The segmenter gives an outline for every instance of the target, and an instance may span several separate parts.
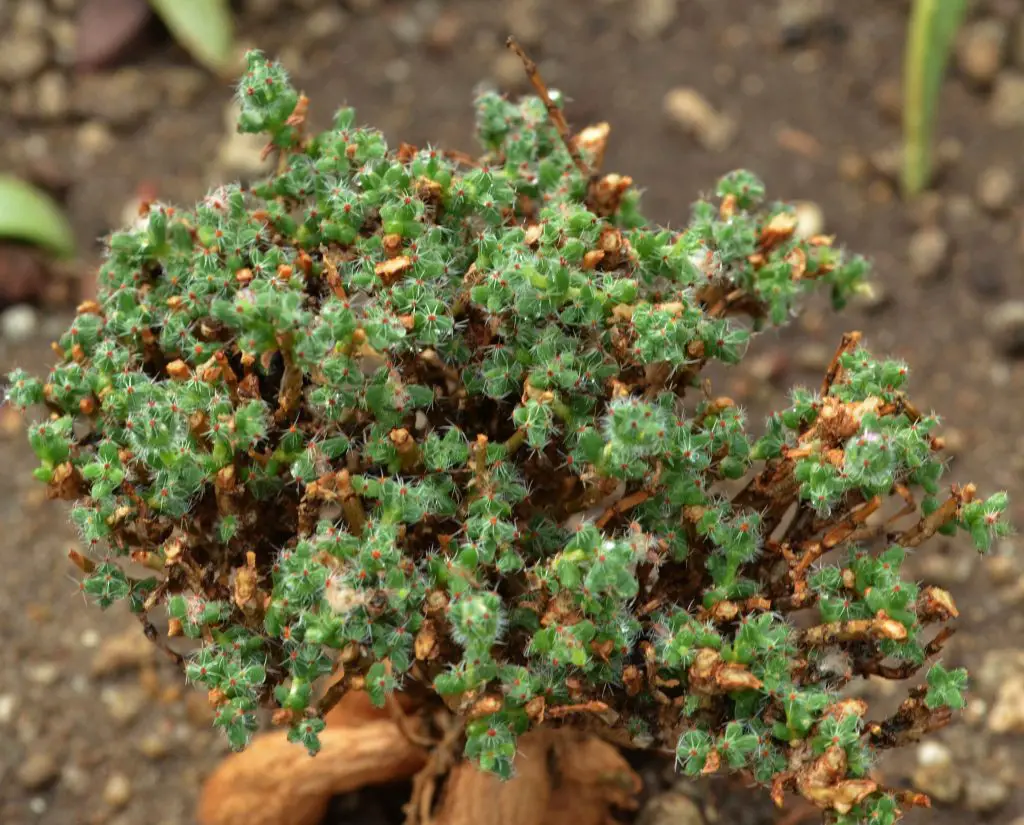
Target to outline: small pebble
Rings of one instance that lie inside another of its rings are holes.
[[[31,812],[39,816],[46,812],[48,806],[46,800],[42,797],[37,796],[29,800],[29,808]]]
[[[0,80],[12,85],[30,79],[39,73],[45,66],[48,58],[48,51],[46,42],[42,32],[18,32],[0,42]]]
[[[996,214],[1006,211],[1011,205],[1017,189],[1017,182],[1012,169],[1004,166],[994,166],[988,168],[981,173],[977,185],[976,192],[977,202],[988,212]]]
[[[58,119],[66,113],[70,104],[69,90],[67,80],[62,72],[55,70],[50,70],[41,75],[36,84],[34,95],[35,108],[42,117],[50,119]]]
[[[1001,127],[1012,127],[1024,125],[1024,72],[1004,70],[997,77],[989,103],[990,111],[990,117],[994,125]]]
[[[13,720],[15,710],[17,706],[17,698],[12,694],[9,693],[0,695],[0,725],[7,725]]]
[[[705,820],[700,808],[696,802],[688,796],[678,791],[670,791],[653,796],[643,807],[636,819],[636,825],[704,825]]]
[[[908,263],[912,276],[921,281],[931,280],[942,274],[948,262],[951,249],[951,242],[947,233],[938,226],[927,226],[916,231],[911,237],[908,247]]]
[[[717,152],[725,149],[733,140],[737,131],[737,124],[732,118],[717,111],[698,90],[687,87],[680,87],[670,90],[665,96],[663,102],[663,110],[669,120],[692,136],[706,149]]]
[[[152,734],[144,737],[140,740],[138,746],[141,753],[147,758],[151,760],[157,760],[166,756],[170,751],[167,737],[156,734]]]
[[[651,40],[663,34],[675,19],[678,13],[678,0],[637,0],[633,11],[631,29],[635,36],[642,40]]]
[[[951,750],[940,742],[929,741],[921,744],[917,751],[918,766],[912,777],[914,787],[926,793],[937,801],[949,803],[955,801],[960,795],[963,781],[954,767]]]
[[[868,160],[858,151],[851,149],[845,149],[840,154],[837,167],[838,174],[845,181],[852,183],[861,181],[866,177],[870,167]]]
[[[30,34],[34,32],[46,30],[46,20],[47,16],[46,3],[39,0],[20,0],[14,7],[14,18],[12,22],[12,28],[16,30],[21,34]]]
[[[952,763],[952,754],[947,745],[937,741],[927,741],[918,746],[917,752],[917,760],[919,765],[926,767],[947,766]]]
[[[82,796],[89,792],[93,787],[93,780],[90,772],[78,764],[70,763],[64,769],[62,775],[61,788],[76,796]]]
[[[964,27],[957,38],[956,47],[957,66],[966,77],[979,87],[986,88],[992,84],[1000,70],[1006,56],[1009,30],[1006,21],[992,18],[975,21]]]
[[[463,29],[463,20],[455,10],[446,9],[439,17],[431,27],[427,37],[427,42],[430,47],[438,51],[445,52],[450,51],[458,41],[459,36]]]
[[[1005,355],[1012,358],[1019,358],[1024,356],[1024,301],[1016,300],[1010,300],[1002,302],[991,311],[987,318],[987,326],[997,348]]]
[[[1006,679],[1000,687],[996,699],[989,716],[987,725],[989,730],[995,733],[1024,733],[1024,676],[1018,675]]]
[[[20,342],[30,339],[36,331],[39,321],[39,315],[35,308],[26,304],[18,304],[7,309],[0,313],[0,336],[11,342]]]
[[[30,791],[38,791],[50,785],[59,777],[60,768],[55,757],[46,751],[34,751],[22,762],[17,771],[17,778],[22,787]]]
[[[989,773],[973,772],[966,778],[964,792],[964,804],[970,810],[982,813],[991,813],[1003,807],[1009,798],[1011,791],[1008,785],[998,777]]]
[[[115,773],[110,776],[105,785],[103,791],[103,798],[107,805],[115,809],[120,809],[127,805],[131,798],[132,794],[132,787],[129,778],[123,774],[119,773]]]
[[[122,725],[126,725],[138,717],[145,703],[145,696],[140,687],[117,687],[109,686],[103,688],[100,694],[100,698],[112,719]]]
[[[968,699],[967,704],[964,710],[964,717],[968,724],[975,726],[979,726],[983,725],[988,715],[988,704],[985,700],[978,698]]]
[[[50,686],[56,683],[59,677],[60,673],[58,666],[53,663],[40,663],[38,664],[30,665],[25,668],[26,675],[30,681],[38,685],[45,686]]]
[[[155,647],[137,627],[103,640],[92,662],[92,675],[97,676],[104,676],[139,668],[153,660],[155,656]]]
[[[423,34],[423,26],[415,14],[407,13],[402,13],[391,21],[391,29],[393,34],[398,41],[404,45],[411,46],[418,44],[422,40]]]
[[[781,0],[776,5],[776,17],[781,44],[786,47],[792,47],[804,45],[833,18],[835,10],[834,0]]]
[[[326,5],[304,16],[304,27],[308,37],[315,43],[333,38],[344,29],[347,19],[343,9],[330,5]]]
[[[880,113],[888,120],[892,122],[899,122],[901,118],[903,109],[903,99],[902,80],[891,76],[879,83],[872,92],[873,100]]]
[[[1019,574],[1016,563],[1012,557],[1004,555],[993,555],[985,559],[985,568],[991,582],[998,587],[1012,584],[1018,580]]]
[[[265,139],[259,135],[239,133],[235,126],[240,108],[233,102],[225,108],[224,115],[225,132],[217,151],[217,161],[218,173],[230,177],[245,177],[258,175],[270,168],[272,157],[262,157]]]
[[[962,430],[952,427],[946,427],[941,431],[941,436],[945,444],[944,451],[949,455],[955,456],[961,454],[967,446],[967,436]]]
[[[950,225],[962,228],[967,223],[977,220],[982,216],[976,201],[966,194],[958,193],[952,193],[944,202],[945,217]]]
[[[863,310],[867,315],[875,315],[880,314],[892,306],[894,301],[891,291],[882,280],[876,279],[866,284],[864,288],[853,298],[852,303]]]
[[[108,150],[115,144],[116,140],[109,128],[101,122],[93,120],[84,122],[77,130],[75,136],[75,143],[84,161],[91,162],[92,159]]]
[[[403,84],[409,79],[411,72],[411,67],[408,61],[400,58],[387,62],[383,68],[383,76],[391,83],[397,85]]]

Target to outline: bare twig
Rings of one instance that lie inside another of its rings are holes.
[[[553,102],[546,85],[541,77],[535,62],[529,58],[514,37],[509,36],[505,45],[516,54],[523,63],[527,75],[537,94],[543,102],[549,117],[558,132],[576,167],[585,177],[590,178],[592,172],[587,166],[579,152],[572,138],[568,125],[562,112]]]
[[[387,697],[386,704],[391,717],[402,734],[410,743],[424,748],[431,749],[437,744],[434,740],[418,731],[393,694]]]
[[[465,726],[465,720],[458,717],[448,717],[445,733],[440,743],[435,743],[425,767],[413,777],[413,786],[410,801],[406,807],[405,825],[428,825],[432,820],[432,809],[439,779],[447,773],[457,761],[460,749],[459,745]]]
[[[599,529],[603,529],[615,516],[626,512],[630,509],[641,504],[652,496],[648,490],[640,490],[624,497],[606,509],[597,521],[596,525]]]
[[[945,525],[956,518],[963,504],[969,503],[975,497],[976,489],[973,484],[968,484],[962,488],[955,486],[950,496],[941,506],[897,538],[896,543],[907,548],[917,547],[937,532]]]
[[[587,713],[600,714],[609,710],[609,706],[604,702],[597,700],[594,700],[579,704],[558,706],[547,708],[545,716],[550,719],[556,719],[565,717],[571,715]]]
[[[822,397],[827,396],[833,385],[840,375],[842,370],[840,361],[843,355],[854,350],[861,341],[862,333],[855,331],[844,334],[823,380],[821,392]]]

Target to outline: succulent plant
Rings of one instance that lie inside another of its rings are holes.
[[[793,208],[767,200],[761,181],[744,170],[725,176],[680,230],[655,227],[639,212],[639,194],[628,177],[599,173],[608,125],[569,135],[557,98],[531,73],[539,94],[514,102],[488,91],[475,100],[482,158],[402,144],[396,150],[344,108],[322,134],[306,134],[306,102],[279,66],[254,51],[238,88],[241,131],[267,134],[277,172],[253,186],[223,185],[189,211],[149,203],[134,226],[111,236],[96,301],[86,302],[56,346],[59,361],[44,382],[17,370],[9,377],[15,405],[45,405],[50,417],[30,427],[40,478],[55,498],[69,499],[85,552],[74,554],[85,592],[103,607],[123,600],[217,708],[215,721],[235,748],[245,747],[265,706],[296,742],[316,753],[324,714],[347,690],[364,690],[380,705],[398,690],[461,721],[465,756],[505,778],[513,774],[518,734],[541,724],[586,726],[628,746],[668,750],[686,775],[746,769],[777,798],[791,788],[842,822],[888,823],[921,797],[880,787],[869,773],[877,752],[914,740],[962,707],[966,673],[934,664],[893,717],[871,723],[864,700],[840,698],[843,686],[858,678],[911,679],[939,653],[957,609],[949,593],[902,578],[904,557],[936,533],[967,531],[980,551],[1006,531],[1004,495],[979,498],[973,486],[945,485],[937,416],[920,411],[906,395],[907,365],[869,355],[856,333],[844,337],[820,388],[794,388],[787,407],[754,428],[736,402],[712,394],[701,372],[709,362],[739,363],[753,333],[788,322],[807,293],[825,289],[839,308],[865,284],[868,266],[824,237],[798,238]],[[176,653],[164,636],[198,639],[191,653]],[[166,632],[156,630],[149,614],[166,615]]]

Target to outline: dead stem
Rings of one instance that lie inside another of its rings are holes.
[[[545,716],[550,719],[557,719],[572,715],[585,713],[600,714],[609,710],[609,706],[604,702],[597,700],[594,700],[579,704],[558,706],[547,708],[545,712]]]
[[[596,526],[601,530],[616,516],[624,513],[636,506],[641,504],[650,498],[651,494],[648,490],[641,490],[626,496],[607,508],[597,521]]]
[[[392,719],[404,737],[412,744],[431,750],[438,742],[414,729],[414,725],[393,694],[387,697],[386,704]]]
[[[434,744],[426,765],[414,776],[411,797],[405,808],[406,814],[405,825],[429,825],[432,821],[432,811],[439,780],[447,774],[459,759],[460,751],[459,745],[465,726],[465,719],[447,715],[444,724],[445,732],[440,742]]]
[[[940,507],[906,531],[896,539],[896,543],[906,548],[916,547],[932,536],[945,525],[955,519],[962,505],[968,503],[974,499],[976,489],[972,483],[962,487],[954,486],[951,495]]]
[[[591,171],[583,160],[573,140],[567,123],[561,110],[557,108],[551,98],[546,85],[540,75],[535,62],[529,58],[514,37],[509,36],[505,45],[516,54],[523,63],[527,75],[537,94],[543,102],[551,121],[568,151],[577,169],[587,178],[591,178]]]
[[[136,614],[143,628],[144,633],[147,639],[170,658],[180,668],[184,670],[186,662],[184,656],[170,648],[167,644],[160,636],[154,625],[149,620],[146,614],[141,612]]]
[[[821,391],[821,397],[828,396],[832,386],[839,377],[842,371],[841,360],[843,355],[854,350],[860,343],[863,334],[858,331],[844,334],[823,380]]]

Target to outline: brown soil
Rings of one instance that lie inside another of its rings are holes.
[[[717,385],[761,417],[792,383],[817,381],[842,331],[861,328],[871,346],[909,361],[917,404],[941,411],[955,456],[951,474],[1014,495],[1012,521],[1024,524],[1024,429],[1018,406],[1024,398],[1024,363],[1003,352],[988,321],[994,310],[1024,296],[1020,271],[1022,199],[1011,189],[1007,204],[978,204],[978,182],[993,165],[1018,178],[1022,127],[993,105],[992,94],[952,73],[944,91],[940,131],[959,142],[935,191],[913,206],[895,196],[884,157],[870,158],[899,139],[897,84],[908,4],[877,0],[838,4],[807,29],[784,27],[779,3],[762,0],[448,0],[350,0],[342,10],[327,0],[253,2],[245,3],[239,23],[244,40],[282,58],[313,102],[314,122],[323,125],[337,105],[350,104],[392,139],[472,150],[472,90],[483,79],[518,92],[524,80],[501,46],[506,34],[514,31],[537,58],[548,81],[570,95],[569,117],[577,126],[605,119],[614,127],[606,168],[630,175],[646,190],[646,211],[656,220],[682,225],[692,198],[736,166],[755,169],[777,198],[809,200],[821,206],[827,231],[874,260],[884,299],[837,316],[813,306],[787,332],[760,337],[743,367],[724,376]],[[17,423],[0,413],[0,565],[3,597],[0,601],[0,822],[11,823],[181,825],[192,822],[196,789],[223,752],[201,697],[181,685],[172,666],[136,643],[142,631],[123,609],[102,614],[80,598],[64,554],[76,539],[69,525],[28,476],[33,462]],[[144,184],[170,202],[192,202],[220,178],[255,173],[250,157],[210,164],[228,137],[223,111],[232,89],[199,73],[156,27],[123,66],[84,81],[66,68],[57,43],[50,61],[76,94],[62,106],[36,111],[25,79],[0,87],[0,157],[61,195],[70,212],[85,262],[97,259],[99,237],[123,221],[124,207]],[[935,738],[952,751],[952,773],[963,777],[963,792],[911,821],[1008,823],[1024,814],[1024,738],[990,733],[985,721],[1003,683],[1024,673],[999,670],[1009,648],[1024,649],[1024,583],[1017,541],[1004,542],[995,560],[978,560],[959,541],[914,558],[915,572],[951,589],[963,613],[944,660],[979,672],[971,706],[956,725]],[[694,140],[668,121],[661,107],[666,91],[692,86],[739,127],[732,141]],[[713,783],[703,790],[730,822],[781,822],[764,795],[735,795],[735,784]],[[49,310],[30,341],[0,340],[0,368],[44,369],[47,338],[65,317]],[[399,821],[392,790],[336,802],[329,821],[381,825]],[[1019,3],[989,0],[976,10],[1015,39],[1023,23]],[[907,784],[917,765],[912,751],[885,761],[880,768],[889,783]],[[938,228],[929,238],[939,252],[934,274],[911,239],[922,226]],[[665,21],[643,28],[643,9],[669,8]],[[59,16],[69,3],[20,1]],[[1019,76],[1003,54],[996,83]],[[833,4],[808,0],[783,7],[829,8]]]

